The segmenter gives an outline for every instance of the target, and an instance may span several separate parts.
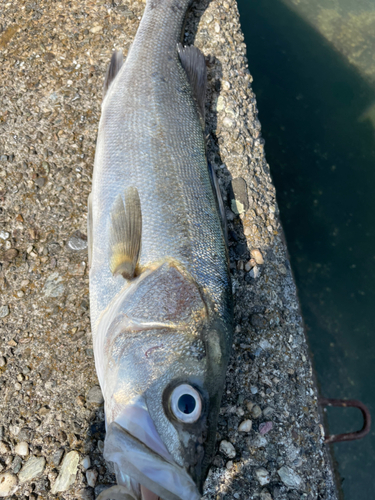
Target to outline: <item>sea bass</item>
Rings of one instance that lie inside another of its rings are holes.
[[[100,497],[143,500],[198,500],[215,448],[216,427],[231,342],[233,314],[232,297],[225,232],[225,215],[215,174],[208,166],[205,153],[204,124],[204,99],[206,80],[206,67],[203,54],[196,47],[182,47],[179,42],[189,0],[147,0],[146,8],[134,41],[124,63],[120,52],[114,53],[107,72],[97,142],[92,188],[89,199],[88,232],[90,275],[90,307],[96,369],[105,402],[106,437],[104,447],[104,459],[113,463],[118,485],[102,493]]]

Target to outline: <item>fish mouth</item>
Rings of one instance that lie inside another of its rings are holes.
[[[115,500],[199,500],[201,496],[196,485],[190,475],[172,459],[156,431],[147,410],[142,410],[138,415],[140,424],[136,436],[114,420],[107,427],[104,449],[104,459],[114,463],[116,478],[118,485],[103,491],[99,497],[100,500],[110,499]],[[146,429],[141,437],[138,431]],[[130,424],[125,418],[121,423]],[[137,425],[132,418],[132,424]]]

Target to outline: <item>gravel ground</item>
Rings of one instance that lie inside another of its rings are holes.
[[[0,497],[23,499],[93,499],[115,479],[112,471],[102,458],[104,432],[102,396],[96,378],[90,332],[86,229],[86,202],[90,187],[104,73],[114,46],[123,48],[126,55],[144,8],[144,3],[119,0],[111,4],[99,0],[14,2],[1,2],[0,33],[1,100],[0,109],[0,278],[1,294],[0,317]],[[209,4],[202,2],[195,7],[186,27],[186,43],[195,43],[206,54],[209,83],[206,112],[208,156],[218,175],[227,208],[236,320],[235,338],[219,420],[217,451],[204,493],[207,500],[236,499],[287,500],[304,499],[336,499],[329,459],[324,448],[315,387],[295,287],[279,220],[274,188],[265,156],[256,107],[235,0],[216,0]]]

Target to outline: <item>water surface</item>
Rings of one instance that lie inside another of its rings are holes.
[[[253,87],[258,99],[259,115],[266,144],[266,152],[277,191],[282,221],[285,231],[321,393],[326,397],[361,399],[374,413],[375,403],[375,131],[375,2],[367,0],[238,0],[242,24],[248,49],[249,69],[254,78]],[[361,441],[334,444],[334,450],[345,500],[375,498],[375,431],[371,435]],[[327,413],[331,434],[353,430],[361,426],[361,416],[354,410],[332,409]]]

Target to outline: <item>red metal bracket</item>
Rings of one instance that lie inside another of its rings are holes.
[[[368,409],[361,401],[355,400],[334,399],[326,398],[319,398],[318,402],[320,406],[352,407],[358,408],[361,412],[363,417],[363,426],[361,430],[353,432],[340,434],[336,435],[325,435],[325,444],[337,442],[349,441],[363,438],[365,436],[369,433],[371,426],[371,417],[370,413]]]

